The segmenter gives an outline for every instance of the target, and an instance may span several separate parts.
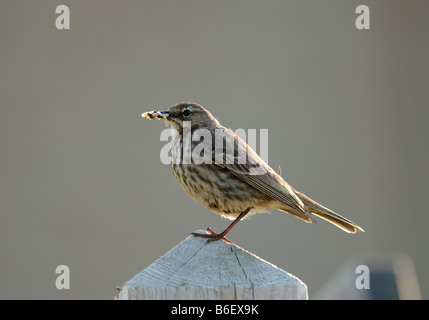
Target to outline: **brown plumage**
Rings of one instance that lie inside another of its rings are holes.
[[[313,222],[313,216],[317,216],[335,225],[348,233],[353,233],[364,230],[351,221],[332,211],[292,188],[286,181],[270,167],[241,139],[231,131],[222,126],[212,115],[208,110],[195,103],[184,102],[172,106],[166,111],[152,111],[142,115],[150,119],[156,118],[165,120],[177,133],[172,143],[171,156],[173,171],[178,181],[186,193],[207,209],[229,219],[235,219],[229,227],[219,234],[213,232],[209,235],[205,234],[193,234],[209,238],[212,241],[222,239],[240,219],[244,218],[249,213],[255,213],[266,212],[270,209],[277,209],[291,214],[309,223]]]

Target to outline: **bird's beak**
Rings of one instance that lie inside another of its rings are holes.
[[[169,111],[168,110],[166,111],[161,111],[159,112],[164,119],[169,117]]]
[[[143,117],[150,119],[152,119],[156,118],[160,120],[161,119],[163,119],[165,122],[166,127],[168,124],[169,111],[158,111],[154,110],[152,111],[143,113],[142,116]]]
[[[165,123],[165,125],[167,128],[169,123],[168,119],[170,115],[168,110],[166,111],[161,111],[159,112],[161,116]]]

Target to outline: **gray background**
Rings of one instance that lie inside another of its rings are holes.
[[[2,0],[0,8],[0,299],[112,299],[118,287],[194,231],[209,226],[220,232],[229,223],[198,205],[183,192],[169,168],[160,162],[159,152],[165,143],[158,140],[164,123],[141,119],[141,113],[155,108],[164,109],[177,102],[191,100],[206,106],[227,128],[269,128],[269,164],[276,170],[280,166],[284,177],[292,186],[361,225],[367,232],[350,236],[324,221],[312,226],[281,212],[255,216],[239,224],[228,237],[237,244],[301,278],[309,287],[310,298],[333,274],[336,268],[347,259],[365,253],[405,253],[413,258],[423,298],[429,298],[429,261],[427,251],[429,217],[425,207],[428,190],[428,169],[427,127],[429,94],[428,1],[89,1],[20,1]],[[55,7],[60,4],[70,5],[72,29],[60,31],[55,28]],[[355,26],[355,7],[367,3],[371,11],[371,30],[358,31]],[[55,289],[55,267],[61,264],[69,265],[71,273],[71,290]]]

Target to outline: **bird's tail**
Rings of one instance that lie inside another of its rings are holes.
[[[355,233],[358,231],[365,232],[362,228],[353,222],[342,216],[336,213],[316,202],[307,196],[297,191],[294,191],[301,200],[307,209],[313,214],[331,223],[340,228],[344,231],[350,233]]]

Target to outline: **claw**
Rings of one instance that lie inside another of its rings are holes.
[[[223,232],[219,234],[215,232],[209,227],[205,230],[210,233],[210,234],[192,233],[191,234],[196,237],[208,238],[207,243],[215,241],[221,240],[221,239],[229,243],[232,243],[229,239],[225,238],[225,234]]]

